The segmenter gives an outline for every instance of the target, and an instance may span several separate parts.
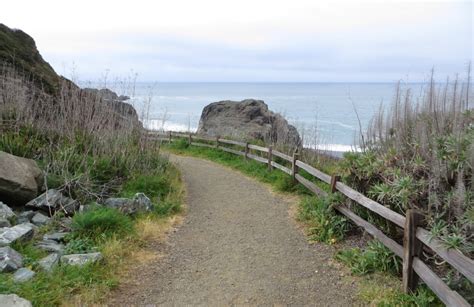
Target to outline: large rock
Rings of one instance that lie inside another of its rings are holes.
[[[35,272],[27,268],[20,268],[15,272],[13,276],[13,280],[18,283],[22,283],[27,281],[33,278],[35,274]]]
[[[203,110],[201,116],[197,133],[215,137],[216,136],[229,137],[234,139],[247,140],[261,140],[270,143],[277,143],[292,146],[296,146],[300,145],[300,137],[295,127],[289,124],[284,117],[269,110],[267,105],[261,100],[248,99],[240,102],[232,101],[222,101],[209,104]]]
[[[110,198],[104,201],[104,205],[110,208],[114,208],[125,214],[133,215],[134,214],[144,212],[149,212],[152,208],[152,204],[149,198],[145,194],[141,193],[136,193],[132,199],[124,198]]]
[[[43,185],[43,174],[34,160],[19,157],[0,151],[0,198],[10,204],[22,205],[29,201],[37,196]]]
[[[53,253],[45,257],[38,261],[38,266],[42,269],[47,272],[51,272],[59,263],[60,258],[59,254],[55,253]]]
[[[0,228],[0,246],[6,246],[16,241],[22,241],[29,240],[33,237],[36,227],[32,224],[28,223],[24,223],[8,228]]]
[[[21,254],[20,254],[10,247],[6,246],[8,247],[1,247],[0,250],[0,272],[3,273],[8,272],[12,272],[22,267],[23,265],[23,258]]]
[[[102,259],[102,255],[99,251],[95,253],[79,254],[75,254],[65,255],[60,258],[60,260],[62,264],[78,266],[83,266],[89,263],[94,263],[99,261]]]
[[[23,298],[22,298],[15,294],[0,294],[0,306],[5,307],[30,307],[33,305],[29,301]]]
[[[61,192],[55,189],[51,189],[38,197],[32,200],[26,204],[26,206],[43,210],[45,212],[53,214],[54,212],[59,211],[63,212],[69,215],[74,214],[78,209],[80,204],[76,201],[61,194]]]

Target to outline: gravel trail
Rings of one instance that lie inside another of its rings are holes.
[[[287,198],[271,192],[268,187],[235,171],[208,161],[191,157],[174,156],[170,157],[181,169],[187,192],[187,213],[183,224],[169,236],[167,242],[154,247],[163,257],[134,270],[128,280],[113,293],[110,305],[147,305],[182,306],[189,305],[213,306],[242,305],[346,306],[356,304],[354,299],[356,286],[347,281],[343,273],[332,265],[332,249],[324,245],[309,244],[289,213],[292,205]]]

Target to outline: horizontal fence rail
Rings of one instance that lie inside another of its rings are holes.
[[[337,176],[331,176],[300,160],[297,151],[291,156],[276,150],[271,147],[265,147],[244,142],[226,139],[218,137],[214,138],[184,133],[147,131],[146,136],[149,140],[172,143],[176,137],[187,139],[190,145],[218,149],[269,165],[269,170],[276,168],[291,176],[295,182],[299,183],[318,196],[328,196],[328,193],[319,187],[312,181],[304,177],[299,173],[300,169],[317,179],[329,185],[332,192],[340,192],[349,199],[382,217],[404,230],[403,246],[388,236],[374,225],[359,216],[345,205],[334,205],[336,210],[382,243],[396,255],[403,259],[403,287],[405,292],[411,292],[416,290],[418,277],[422,279],[429,288],[448,306],[471,306],[460,294],[449,288],[446,284],[422,259],[422,250],[425,245],[469,280],[474,283],[474,260],[454,249],[448,249],[443,246],[440,240],[431,237],[427,230],[419,226],[416,222],[419,215],[415,210],[407,210],[406,217],[369,198],[341,182]],[[291,168],[278,163],[272,159],[275,157],[279,158],[290,164]],[[223,146],[225,144],[242,147],[243,151]],[[264,156],[253,154],[251,150],[263,153]],[[200,143],[195,141],[203,141],[212,143]]]

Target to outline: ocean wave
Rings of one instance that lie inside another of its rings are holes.
[[[331,151],[338,152],[360,152],[362,151],[360,147],[359,146],[342,144],[314,144],[312,145],[306,145],[305,147],[316,150],[326,151],[331,152]]]
[[[143,125],[144,123],[145,128],[152,130],[162,130],[166,131],[185,132],[193,132],[193,133],[197,131],[197,127],[193,126],[192,125],[189,129],[188,125],[171,122],[167,122],[163,123],[162,120],[156,120],[152,119],[150,120],[144,121]]]

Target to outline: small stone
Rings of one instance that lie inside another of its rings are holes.
[[[77,266],[83,266],[89,263],[94,263],[99,261],[102,259],[102,255],[99,251],[95,253],[81,254],[76,254],[66,255],[61,257],[61,263],[63,264]]]
[[[14,281],[20,283],[25,282],[33,278],[35,274],[35,272],[27,268],[20,268],[14,273],[13,278]]]
[[[76,201],[63,195],[59,190],[51,189],[38,197],[32,200],[24,206],[29,207],[40,209],[46,212],[53,212],[60,211],[65,213],[68,215],[74,214],[78,209],[80,204]]]
[[[47,241],[48,240],[52,240],[58,242],[63,242],[65,237],[70,233],[68,232],[55,232],[57,233],[52,233],[46,234],[43,236],[43,240]]]
[[[24,223],[8,228],[0,228],[0,246],[6,246],[18,240],[28,240],[32,238],[34,234],[36,227],[35,225],[28,223]]]
[[[21,254],[20,254],[10,247],[6,246],[8,247],[1,247],[0,250],[0,272],[4,273],[5,272],[11,272],[16,270],[22,267],[23,265],[23,258]]]
[[[31,222],[31,220],[36,213],[33,211],[29,210],[20,213],[17,218],[17,222],[18,224],[27,223]]]
[[[0,306],[17,307],[30,307],[33,305],[29,301],[23,298],[22,298],[15,294],[0,294]]]
[[[136,193],[133,199],[125,198],[109,198],[104,201],[104,205],[110,208],[114,208],[125,214],[132,215],[142,212],[149,212],[152,208],[152,204],[149,198],[145,194],[141,193]]]
[[[44,240],[36,243],[35,246],[39,248],[48,252],[61,253],[62,253],[64,249],[64,245],[56,242],[57,241],[51,240]]]
[[[60,258],[59,254],[55,253],[53,253],[45,257],[38,261],[38,266],[42,269],[47,272],[51,272],[54,268],[57,264],[58,265]]]
[[[38,212],[38,213],[35,214],[31,220],[32,223],[37,226],[41,226],[49,224],[51,222],[51,218],[48,217]]]
[[[2,217],[0,217],[0,228],[11,227],[11,224],[8,219],[6,219]]]
[[[12,211],[10,207],[7,206],[7,205],[0,201],[0,217],[4,219],[9,220],[16,216],[14,212]]]

